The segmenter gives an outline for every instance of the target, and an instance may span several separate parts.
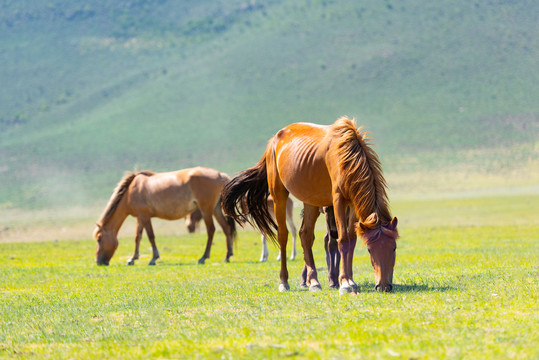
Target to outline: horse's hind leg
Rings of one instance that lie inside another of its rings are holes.
[[[141,223],[137,217],[137,225],[135,237],[135,249],[132,257],[127,261],[127,265],[133,265],[135,264],[135,260],[139,259],[139,249],[140,243],[142,236],[143,231],[143,227]]]
[[[156,264],[156,260],[160,258],[159,252],[156,246],[155,240],[155,236],[153,230],[150,217],[139,217],[139,220],[146,231],[147,234],[152,247],[152,251],[153,255],[151,261],[150,259],[149,265],[154,265]]]
[[[280,247],[280,256],[281,266],[280,277],[281,283],[279,286],[279,292],[289,291],[290,287],[288,283],[288,278],[289,276],[286,263],[287,261],[286,248],[288,237],[288,230],[286,226],[286,202],[288,193],[284,192],[280,192],[278,195],[272,194],[274,201],[274,209],[275,219],[277,223],[278,229],[278,240]]]
[[[220,201],[214,209],[214,215],[221,228],[222,228],[226,238],[227,252],[225,259],[225,262],[229,262],[230,257],[233,256],[233,239],[234,235],[232,226],[228,223],[221,209],[221,205]]]
[[[213,222],[212,214],[211,210],[210,212],[201,209],[207,232],[207,237],[208,235],[205,251],[201,258],[198,260],[198,264],[204,264],[206,259],[209,259],[210,257],[212,243],[215,231],[215,226]]]
[[[302,226],[300,229],[300,237],[304,252],[305,265],[307,269],[306,284],[309,285],[309,290],[314,291],[320,290],[321,286],[318,280],[317,275],[312,248],[314,241],[314,225],[320,213],[318,207],[305,204],[304,207],[304,216]]]
[[[261,238],[262,250],[260,259],[259,260],[260,262],[264,262],[267,261],[269,253],[267,243],[267,236],[263,234],[262,233]],[[279,252],[279,256],[277,260],[280,260],[280,254]]]

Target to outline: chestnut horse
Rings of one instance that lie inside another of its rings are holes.
[[[287,205],[287,220],[293,240],[293,244],[291,253],[290,260],[294,260],[296,256],[297,252],[296,247],[296,239],[297,231],[293,219],[293,202],[291,198],[288,198]],[[186,225],[189,233],[195,232],[198,224],[201,219],[202,219],[202,215],[199,209],[186,216]],[[261,256],[259,261],[263,262],[267,261],[269,253],[267,245],[267,236],[264,234],[261,235],[262,249]],[[267,200],[268,210],[273,217],[274,215],[274,207],[273,200],[270,195]],[[277,256],[277,260],[280,260],[280,251]]]
[[[292,124],[280,130],[269,142],[264,155],[255,166],[242,172],[228,183],[223,190],[222,203],[225,213],[241,223],[249,221],[262,232],[275,239],[274,229],[277,229],[277,237],[281,251],[280,291],[289,290],[286,251],[288,232],[286,225],[286,200],[290,193],[304,203],[304,217],[300,232],[307,272],[306,282],[312,291],[321,289],[312,252],[314,237],[314,226],[320,212],[319,207],[333,206],[338,236],[338,247],[341,257],[339,279],[340,293],[357,293],[358,288],[353,279],[353,256],[358,233],[369,251],[375,277],[375,289],[391,292],[397,236],[397,218],[392,219],[389,209],[385,181],[380,160],[370,145],[370,139],[363,129],[357,129],[355,121],[342,116],[334,124],[325,126],[306,123]],[[276,224],[267,210],[266,201],[269,194],[273,196]],[[242,209],[243,201],[247,206],[247,212]],[[347,207],[353,208],[347,217]]]
[[[146,171],[127,174],[118,184],[111,197],[100,219],[94,232],[94,237],[97,241],[96,261],[98,265],[108,265],[118,245],[117,233],[128,215],[136,216],[137,224],[134,255],[128,260],[128,265],[133,265],[135,260],[139,258],[139,246],[143,230],[145,229],[152,247],[153,255],[149,265],[155,265],[155,261],[160,257],[155,242],[155,238],[151,222],[152,216],[168,220],[175,220],[183,217],[199,208],[205,223],[208,237],[205,252],[197,263],[202,264],[210,257],[211,246],[215,230],[213,220],[214,216],[226,235],[227,250],[226,261],[233,255],[233,240],[235,236],[235,225],[233,219],[224,217],[220,204],[220,198],[223,187],[230,179],[227,175],[216,170],[202,167],[196,167],[173,172],[157,173]]]

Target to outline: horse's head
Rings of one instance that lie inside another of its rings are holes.
[[[391,222],[385,225],[380,225],[374,228],[370,228],[366,224],[360,223],[363,238],[369,253],[375,276],[375,290],[382,291],[390,292],[393,287],[393,273],[396,256],[396,239],[398,238],[397,223],[396,216]]]
[[[189,233],[194,233],[198,224],[202,219],[203,218],[202,213],[198,207],[196,210],[186,216],[186,220],[185,222]]]
[[[189,214],[186,218],[186,219],[185,223],[189,233],[194,233],[196,230],[196,223]]]
[[[96,227],[93,234],[94,238],[97,242],[96,261],[97,265],[109,265],[109,262],[112,257],[118,246],[118,242],[117,235],[114,231],[106,229],[100,225],[98,223]]]

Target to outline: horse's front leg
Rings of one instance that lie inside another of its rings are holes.
[[[341,255],[341,259],[339,279],[340,286],[339,290],[341,294],[350,293],[357,294],[358,288],[356,284],[353,280],[352,266],[353,256],[357,239],[354,234],[350,234],[347,227],[346,205],[341,195],[334,196],[334,208],[336,225],[338,234],[340,237],[338,241],[338,248]]]
[[[356,222],[357,224],[357,219],[354,211],[349,211],[349,214],[347,214],[348,224],[348,237],[350,245],[349,248],[347,263],[348,268],[347,272],[349,275],[349,282],[354,289],[356,293],[359,292],[359,288],[353,280],[353,258],[357,241],[357,236],[355,226]]]
[[[304,259],[307,270],[306,279],[306,285],[309,285],[309,291],[317,291],[322,289],[317,277],[317,273],[312,248],[315,239],[314,232],[314,226],[319,215],[320,214],[319,207],[306,204],[304,204],[304,213],[303,222],[299,232],[300,237],[304,253]]]
[[[309,284],[307,280],[308,269],[306,264],[304,261],[304,267],[303,267],[301,275],[300,288],[304,290],[309,288]],[[300,228],[300,229],[304,228],[304,218],[302,215],[302,222]],[[313,237],[313,241],[314,243],[314,239]],[[301,238],[301,233],[300,236]],[[303,247],[303,242],[302,245]]]
[[[353,279],[353,260],[354,250],[356,245],[357,239],[355,236],[348,236],[341,238],[338,244],[340,255],[342,259],[339,278],[340,286],[339,290],[341,294],[349,293],[356,294],[359,290],[359,288]]]
[[[139,249],[140,243],[142,236],[143,231],[143,227],[141,223],[137,217],[137,225],[135,237],[135,247],[133,255],[127,262],[127,265],[133,265],[135,264],[135,260],[139,259]]]
[[[147,234],[151,245],[152,247],[152,251],[153,255],[151,261],[150,259],[149,265],[155,265],[157,260],[161,257],[155,243],[155,237],[152,226],[150,217],[139,217],[139,220],[146,231]]]
[[[359,290],[353,279],[351,271],[352,266],[353,250],[355,246],[355,240],[349,239],[347,235],[340,237],[338,244],[338,248],[341,255],[342,260],[340,266],[339,282],[340,284],[339,290],[341,294],[350,293],[355,293]]]

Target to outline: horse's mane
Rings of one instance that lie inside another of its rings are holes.
[[[110,199],[105,209],[98,222],[101,226],[102,225],[107,222],[112,216],[116,210],[121,200],[127,191],[130,185],[136,176],[140,174],[147,176],[151,176],[156,173],[149,171],[139,171],[135,173],[129,172],[120,180],[112,194]]]
[[[369,245],[374,243],[380,240],[384,236],[391,238],[396,240],[399,236],[398,230],[395,228],[393,229],[385,226],[381,226],[376,228],[362,234],[363,241],[365,245]]]
[[[386,190],[387,186],[383,175],[381,163],[377,154],[371,147],[373,142],[363,127],[356,129],[356,122],[346,117],[340,117],[332,126],[340,169],[343,173],[343,190],[346,196],[353,202],[356,213],[361,223],[367,228],[372,229],[392,221],[388,205],[388,199]],[[362,232],[359,226],[358,230]]]

